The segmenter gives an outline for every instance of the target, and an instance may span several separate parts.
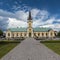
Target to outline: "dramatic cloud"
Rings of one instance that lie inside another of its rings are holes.
[[[0,29],[5,30],[7,29],[9,22],[8,23],[8,19],[9,18],[5,17],[0,16]]]
[[[14,13],[5,11],[5,10],[0,9],[0,27],[1,29],[6,30],[7,28],[20,27],[27,27],[27,21],[28,15],[28,11],[23,10],[15,11]],[[44,10],[35,9],[31,9],[32,16],[33,20],[33,27],[48,27],[52,28],[56,30],[60,30],[60,19],[56,19],[55,16],[51,16],[49,12]]]
[[[8,28],[12,28],[21,27],[27,27],[27,22],[21,21],[22,20],[17,20],[13,18],[9,18],[9,21]]]
[[[15,13],[15,15],[17,18],[18,19],[25,21],[27,21],[28,13],[29,12],[21,11],[22,10],[18,11]]]

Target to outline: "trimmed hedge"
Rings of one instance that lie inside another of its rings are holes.
[[[48,41],[40,41],[40,43],[60,43],[60,40],[50,40]]]
[[[22,41],[16,41],[18,40],[12,41],[8,40],[10,41],[7,40],[3,41],[5,40],[1,41],[0,40],[0,44],[12,43],[20,43]]]

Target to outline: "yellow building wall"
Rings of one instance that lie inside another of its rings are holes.
[[[11,33],[12,32],[8,30],[6,33],[6,38],[11,38],[12,37]],[[10,36],[7,35],[10,34]]]
[[[12,32],[8,30],[6,33],[6,38],[16,37],[29,37],[29,33],[30,31],[32,35],[30,36],[33,37],[37,37],[35,36],[40,37],[55,37],[55,32],[52,30],[48,32],[33,32],[33,29],[31,29],[31,32],[28,28],[27,31],[28,32]],[[8,36],[8,32],[10,35],[11,36]],[[18,33],[18,36],[17,35]],[[35,34],[35,35],[34,36],[34,34]],[[43,35],[42,36],[42,34],[43,34]],[[14,36],[13,37],[13,35],[14,35]]]
[[[51,31],[47,32],[34,32],[37,37],[55,37],[55,32],[54,31]],[[34,35],[34,37],[35,37],[35,36]]]
[[[50,32],[49,30],[49,37],[55,37],[55,33],[52,29]]]
[[[18,37],[26,37],[27,36],[27,32],[15,32],[7,31],[6,34],[6,38]],[[8,36],[8,32],[10,35],[11,36]]]
[[[27,37],[29,37],[29,33],[31,33],[31,37],[33,37],[33,31],[32,24],[32,20],[29,20],[28,23],[27,33]]]
[[[28,28],[27,31],[27,37],[29,37],[29,33],[31,33],[31,37],[33,37],[33,29],[32,28]]]

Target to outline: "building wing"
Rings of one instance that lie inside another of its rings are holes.
[[[33,31],[36,32],[47,32],[53,29],[49,28],[33,28]]]
[[[8,29],[12,32],[27,32],[27,28],[10,28]]]

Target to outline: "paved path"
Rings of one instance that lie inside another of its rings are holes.
[[[23,43],[20,44],[12,50],[6,55],[0,60],[60,60],[60,56],[55,53],[46,47],[42,44],[32,38],[28,38],[25,40],[21,42]]]

